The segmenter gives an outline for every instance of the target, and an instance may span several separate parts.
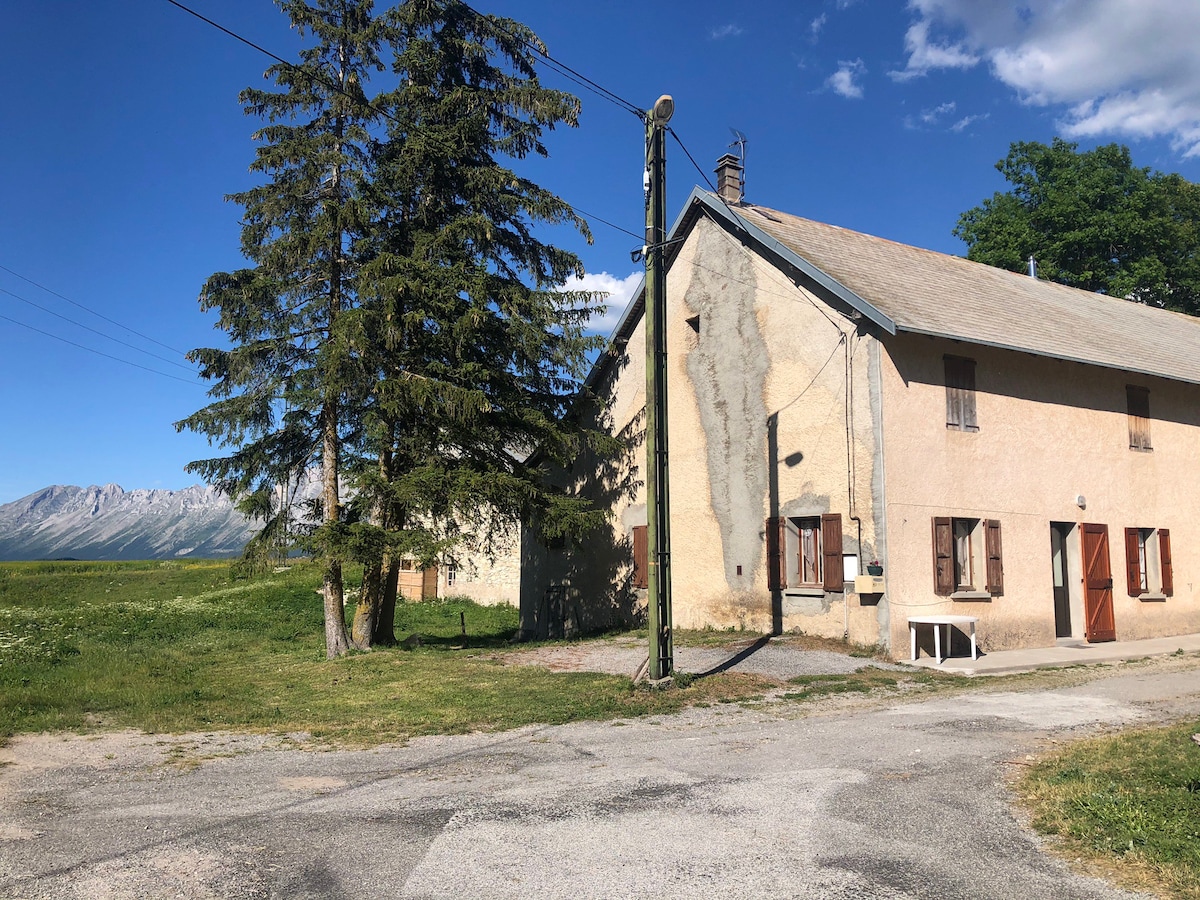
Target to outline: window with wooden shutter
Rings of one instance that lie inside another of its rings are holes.
[[[785,551],[786,542],[785,535],[786,520],[782,517],[769,517],[766,521],[765,535],[766,539],[768,575],[768,589],[773,590],[780,590],[787,587]]]
[[[844,590],[844,576],[842,556],[843,549],[842,519],[840,514],[824,514],[821,518],[822,568],[824,590],[840,592]]]
[[[952,519],[946,517],[934,517],[932,521],[934,578],[935,594],[949,596],[954,590],[954,569]]]
[[[633,585],[635,589],[648,589],[649,576],[648,569],[648,525],[636,525],[632,530],[633,555],[634,559],[633,574]]]
[[[999,520],[987,520],[986,527],[985,547],[987,556],[987,591],[994,595],[1003,595],[1003,570],[1002,557],[1001,526]]]
[[[814,516],[792,519],[798,538],[796,547],[795,566],[795,585],[822,585],[821,572],[821,517]]]
[[[1137,597],[1146,592],[1147,587],[1146,583],[1145,552],[1144,544],[1140,530],[1136,528],[1125,528],[1125,555],[1127,578],[1127,587],[1129,596]]]
[[[976,415],[976,387],[975,370],[976,364],[973,359],[948,355],[944,357],[946,394],[946,419],[947,427],[956,430],[975,432],[979,430]]]
[[[1146,450],[1151,450],[1150,428],[1149,391],[1146,387],[1127,385],[1128,422],[1129,426],[1129,445],[1131,449]]]
[[[1158,529],[1159,543],[1159,556],[1161,576],[1161,584],[1162,593],[1167,596],[1173,596],[1173,569],[1170,544],[1170,535],[1168,529]]]

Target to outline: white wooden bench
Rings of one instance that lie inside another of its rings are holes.
[[[910,633],[911,658],[914,662],[918,658],[917,625],[929,625],[933,626],[936,661],[939,665],[943,662],[941,635],[941,627],[946,625],[946,652],[948,657],[950,646],[950,626],[969,626],[972,659],[978,659],[976,636],[976,624],[980,619],[974,616],[958,615],[933,615],[929,616],[914,616],[907,619]]]

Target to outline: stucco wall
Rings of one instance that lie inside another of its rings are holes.
[[[667,279],[668,404],[674,624],[679,628],[742,628],[754,631],[795,630],[871,643],[886,639],[886,602],[848,592],[771,592],[768,587],[765,529],[767,517],[842,514],[844,553],[858,552],[858,526],[849,516],[861,517],[865,561],[877,555],[871,481],[879,479],[870,338],[856,334],[854,323],[828,309],[710,220],[701,218],[674,260]],[[523,626],[528,633],[552,633],[557,624],[540,621],[549,605],[544,594],[557,585],[567,608],[565,630],[644,609],[644,591],[632,591],[632,527],[646,522],[644,480],[645,331],[640,323],[620,358],[597,388],[605,401],[592,422],[626,438],[627,453],[603,466],[584,458],[575,466],[574,486],[611,509],[611,534],[587,541],[583,547],[550,552],[527,540],[522,585]],[[847,421],[847,398],[853,394],[853,416]],[[849,480],[854,473],[853,509]]]
[[[1126,639],[1200,631],[1200,613],[1195,588],[1200,586],[1200,533],[1193,514],[1200,481],[1195,461],[1200,445],[1200,388],[1073,363],[911,335],[888,338],[882,370],[888,588],[893,611],[892,644],[902,650],[907,644],[907,615],[954,613],[980,616],[979,639],[985,649],[1053,645],[1055,638],[1049,523],[1096,523],[1108,526],[1117,638]],[[1002,522],[1004,594],[985,601],[954,601],[934,594],[931,518],[935,516],[991,518]],[[1170,528],[1175,574],[1175,595],[1164,602],[1146,602],[1128,596],[1124,563],[1124,528]],[[946,353],[976,359],[977,434],[947,429],[943,357]],[[1152,452],[1129,450],[1126,384],[1144,385],[1150,392]],[[1082,590],[1078,526],[1069,537],[1071,587],[1079,598]],[[1082,637],[1084,626],[1078,602],[1071,619],[1075,634]],[[1086,509],[1075,503],[1082,494]]]
[[[618,352],[607,361],[606,373],[594,387],[596,402],[579,411],[584,427],[617,436],[624,450],[611,457],[602,457],[585,447],[568,469],[553,474],[557,484],[590,499],[609,514],[608,525],[577,542],[547,548],[532,529],[523,529],[521,537],[520,604],[522,634],[529,638],[562,637],[618,626],[635,624],[644,616],[645,591],[636,590],[633,583],[632,528],[647,522],[643,479],[645,383],[644,332],[640,325],[628,344],[628,352]]]
[[[520,551],[520,528],[514,527],[509,533],[496,537],[490,553],[464,546],[456,549],[453,567],[447,563],[438,568],[438,597],[464,596],[484,605],[508,604],[519,605],[521,572]]]

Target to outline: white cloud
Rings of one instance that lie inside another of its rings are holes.
[[[919,130],[925,128],[942,128],[944,124],[957,110],[957,103],[953,101],[947,101],[935,107],[921,110],[919,114],[906,116],[904,120],[905,127],[911,130]],[[948,126],[947,130],[957,133],[962,131],[975,121],[988,118],[988,114],[979,114],[962,117]]]
[[[933,109],[923,110],[919,116],[922,122],[928,125],[934,125],[944,116],[954,112],[957,107],[955,102],[952,101],[941,104]]]
[[[950,126],[950,131],[956,133],[960,133],[976,122],[986,120],[990,114],[985,113],[966,116],[960,119]]]
[[[815,42],[824,26],[828,20],[828,15],[823,13],[811,21],[809,27],[811,39]]]
[[[1063,107],[1059,126],[1067,137],[1120,136],[1130,138],[1167,137],[1184,156],[1200,156],[1200,55],[1195,52],[1195,37],[1200,31],[1200,2],[1173,0],[1027,0],[1020,4],[997,0],[909,0],[915,20],[904,38],[908,57],[905,68],[889,75],[903,81],[940,69],[964,69],[986,61],[994,77],[1011,88],[1028,104]]]
[[[606,272],[585,274],[582,278],[573,278],[563,285],[563,291],[583,291],[604,293],[608,295],[604,301],[604,311],[593,315],[587,326],[589,332],[607,335],[616,327],[621,315],[632,298],[643,277],[643,271],[636,271],[624,278],[617,277]]]
[[[730,37],[737,37],[744,33],[744,29],[740,26],[736,24],[727,24],[718,27],[711,30],[710,34],[711,40],[719,40]]]
[[[904,81],[927,74],[931,69],[950,68],[970,68],[978,63],[979,57],[972,53],[961,43],[938,43],[931,41],[929,35],[930,25],[929,21],[920,21],[909,27],[904,40],[908,54],[906,69],[888,72],[889,76],[898,81]]]
[[[839,61],[839,69],[826,80],[825,84],[836,93],[843,97],[851,99],[861,99],[863,95],[863,88],[859,80],[868,71],[860,58],[849,61]]]

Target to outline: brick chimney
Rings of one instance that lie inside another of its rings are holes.
[[[743,175],[743,167],[739,158],[731,153],[726,153],[718,159],[715,171],[717,192],[721,199],[728,203],[740,203],[743,199],[742,179]]]

